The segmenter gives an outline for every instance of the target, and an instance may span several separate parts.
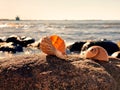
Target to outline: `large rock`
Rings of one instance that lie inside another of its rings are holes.
[[[3,42],[4,42],[0,37],[0,43]]]
[[[70,51],[70,52],[79,53],[80,53],[81,50],[83,46],[86,42],[82,41],[78,42],[76,42],[68,46],[67,45],[67,49],[71,50]]]
[[[12,42],[16,44],[21,44],[21,40],[19,36],[15,35],[13,35],[9,36],[6,40],[6,42]]]
[[[84,41],[76,42],[68,46],[67,45],[67,50],[68,48],[70,52],[79,53],[82,51],[86,50],[90,47],[93,46],[97,46],[95,45],[103,47],[108,53],[110,55],[111,55],[115,52],[120,50],[119,46],[115,43],[111,41],[107,40],[98,40],[96,41],[85,41],[87,42]]]
[[[111,41],[105,40],[103,41],[94,41],[86,42],[83,46],[81,50],[84,51],[88,49],[88,48],[92,46],[97,46],[95,45],[103,47],[107,52],[110,56],[111,55],[115,52],[120,50],[117,44]]]
[[[21,45],[24,47],[28,47],[26,46],[35,42],[35,39],[34,39],[30,37],[26,37],[21,40]]]
[[[21,37],[16,35],[13,35],[9,36],[6,40],[6,42],[13,42],[13,43],[21,45],[23,47],[27,47],[27,45],[35,42],[35,39],[31,38],[32,37],[27,37],[23,36]]]
[[[0,37],[0,43],[3,42],[5,42],[6,37]]]
[[[119,59],[115,60],[113,59],[109,61],[111,62],[96,62],[92,60],[85,59],[85,60],[76,57],[70,56],[69,56],[67,60],[63,60],[58,58],[54,56],[47,56],[42,54],[38,55],[19,56],[3,59],[0,60],[0,90],[119,90],[120,82],[120,61]]]
[[[9,43],[3,42],[1,43],[0,44],[0,51],[5,52],[15,53],[18,52],[23,52],[23,47],[18,44],[16,44],[12,42],[7,42]]]
[[[116,82],[117,86],[117,90],[120,90],[120,59],[116,58],[110,58],[110,59],[109,63],[100,62],[98,61],[99,64],[104,67],[107,72],[114,78],[117,83]]]

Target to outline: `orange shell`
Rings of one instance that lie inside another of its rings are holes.
[[[63,41],[59,36],[55,35],[51,35],[53,36],[49,36],[43,37],[40,43],[40,49],[45,53],[49,55],[54,55],[60,58],[65,59],[66,57],[66,51],[64,39]]]
[[[60,37],[56,35],[52,35],[51,37],[50,35],[51,42],[52,40],[52,45],[63,54],[66,54],[66,48],[64,40]]]
[[[51,41],[49,37],[43,37],[40,43],[40,49],[45,53],[49,55],[55,55],[56,50],[54,46],[53,46]]]
[[[92,59],[103,61],[108,61],[109,59],[108,60],[108,55],[107,51],[103,48],[99,46],[93,46],[89,48],[85,51],[81,52],[80,56],[83,58],[87,58]]]

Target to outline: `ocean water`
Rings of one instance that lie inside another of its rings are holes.
[[[110,40],[114,42],[120,41],[120,20],[28,20],[26,21],[23,20],[19,21],[0,21],[0,37],[3,38],[7,37],[11,35],[25,36],[34,38],[36,41],[40,39],[44,36],[46,36],[56,34],[62,37],[65,41],[67,45],[71,43],[73,43],[77,41],[90,40],[95,40],[106,39]]]

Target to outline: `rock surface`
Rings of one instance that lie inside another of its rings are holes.
[[[72,56],[70,56],[65,60],[60,59],[54,56],[47,56],[43,54],[38,54],[34,55],[18,56],[17,56],[10,58],[0,59],[0,90],[120,90],[120,59],[111,58],[109,62],[101,62],[85,59],[84,61],[83,59]]]

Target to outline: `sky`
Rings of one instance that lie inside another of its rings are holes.
[[[90,20],[98,19],[107,20],[120,20],[120,0],[0,0],[0,19],[13,19],[17,16],[18,16],[22,19],[40,20]]]

